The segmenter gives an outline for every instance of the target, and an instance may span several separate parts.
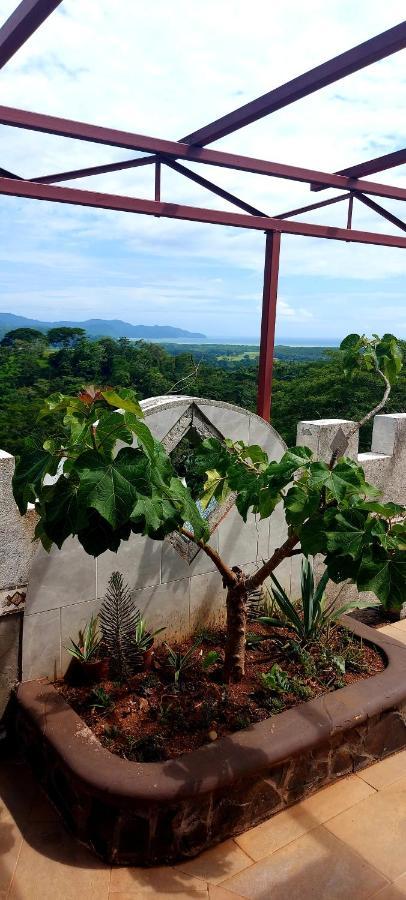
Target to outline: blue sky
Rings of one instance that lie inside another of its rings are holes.
[[[277,6],[261,0],[192,3],[188,0],[152,0],[148,5],[122,0],[113,9],[110,0],[66,0],[1,73],[1,103],[174,139],[403,19],[403,1],[389,0],[385,3],[289,0]],[[4,198],[0,198],[0,310],[45,319],[121,318],[134,323],[175,325],[213,336],[251,338],[259,333],[264,240],[262,233]],[[399,53],[216,143],[214,147],[331,171],[404,146],[405,53]],[[406,338],[405,251],[283,236],[277,330],[280,338],[339,338],[350,330],[392,331]],[[2,127],[2,165],[27,177],[131,157],[123,151]],[[273,214],[314,200],[307,186],[206,167],[204,175]],[[152,167],[72,182],[72,186],[151,198],[153,190]],[[230,210],[231,206],[167,169],[163,175],[163,200]],[[391,225],[357,204],[353,226],[373,231],[394,231]],[[344,203],[305,216],[307,221],[345,225]],[[406,187],[406,166],[373,178]],[[0,0],[0,19],[5,19],[14,6],[13,0]],[[387,208],[402,216],[401,203],[382,201]]]

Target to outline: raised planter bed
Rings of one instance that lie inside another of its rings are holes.
[[[168,863],[196,855],[203,850],[258,823],[341,776],[354,772],[406,746],[406,645],[355,620],[346,617],[345,624],[350,631],[381,649],[388,663],[381,673],[295,707],[172,761],[142,764],[121,759],[103,748],[95,736],[51,684],[30,681],[19,686],[17,694],[17,732],[20,745],[69,829],[106,861],[117,864],[150,865]]]

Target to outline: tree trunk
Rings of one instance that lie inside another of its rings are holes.
[[[224,669],[225,679],[228,683],[241,681],[245,673],[245,652],[246,630],[247,606],[247,591],[245,585],[245,580],[241,573],[240,579],[236,585],[228,588],[227,597],[227,634],[225,652],[225,660]]]

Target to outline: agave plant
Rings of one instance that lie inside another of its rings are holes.
[[[168,655],[167,659],[168,663],[174,670],[174,683],[177,688],[178,686],[184,671],[191,666],[194,652],[200,644],[202,642],[198,639],[189,649],[185,654],[182,654],[178,651],[173,650],[165,641],[165,645],[168,651]]]
[[[259,621],[265,624],[280,627],[289,626],[294,630],[301,641],[313,640],[334,623],[345,613],[359,605],[357,602],[349,602],[338,608],[335,607],[335,600],[328,602],[325,595],[325,591],[329,578],[328,572],[326,570],[318,583],[315,587],[313,568],[309,560],[305,558],[302,563],[301,576],[301,595],[298,605],[293,604],[273,573],[270,574],[273,583],[272,596],[284,619],[267,616],[260,617]]]
[[[150,650],[153,645],[155,637],[160,633],[165,630],[165,626],[159,628],[152,632],[148,630],[145,620],[139,615],[136,625],[133,640],[134,653],[138,661],[141,662],[144,655]]]
[[[98,623],[97,616],[92,616],[90,620],[79,633],[79,638],[77,643],[71,639],[71,645],[64,648],[76,659],[82,663],[93,661],[97,654],[101,642],[101,638],[98,629]]]

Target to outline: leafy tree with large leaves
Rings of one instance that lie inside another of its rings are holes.
[[[282,502],[289,531],[286,540],[252,576],[228,565],[208,543],[209,529],[190,492],[176,472],[160,441],[155,440],[143,419],[142,411],[134,394],[130,389],[86,388],[78,396],[50,395],[39,416],[56,418],[60,426],[51,433],[63,434],[63,441],[52,438],[44,442],[42,450],[28,449],[17,461],[13,485],[15,499],[23,515],[29,502],[34,503],[39,516],[36,535],[48,550],[54,543],[60,548],[68,536],[76,535],[87,553],[97,556],[108,549],[114,551],[135,532],[160,540],[176,529],[196,544],[215,562],[227,591],[227,630],[224,673],[227,680],[240,680],[244,674],[247,595],[262,584],[284,559],[301,552],[308,556],[323,554],[329,577],[338,582],[349,578],[361,590],[373,590],[385,607],[398,608],[406,599],[406,508],[395,504],[380,502],[378,490],[366,482],[362,467],[344,455],[347,446],[335,447],[329,463],[314,459],[309,448],[298,446],[286,451],[280,461],[271,461],[260,447],[208,439],[194,450],[194,472],[205,480],[203,507],[214,498],[220,502],[232,492],[236,494],[236,506],[244,521],[250,512],[267,519]],[[362,368],[373,369],[386,385],[383,400],[361,420],[364,424],[385,403],[402,367],[402,359],[396,339],[391,335],[370,339],[352,334],[340,345],[345,369],[351,376]]]

